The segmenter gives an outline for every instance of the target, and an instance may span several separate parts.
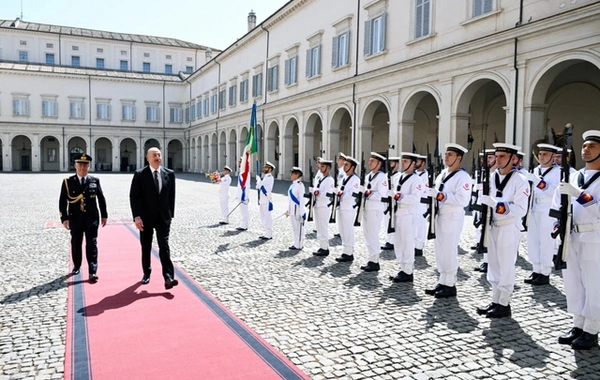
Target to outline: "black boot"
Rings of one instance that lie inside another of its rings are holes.
[[[371,272],[378,271],[380,270],[380,266],[379,263],[377,263],[369,261],[366,266],[361,266],[361,269],[365,271],[366,272]]]
[[[511,310],[510,305],[502,306],[504,305],[498,304],[496,306],[487,312],[486,317],[489,318],[497,318],[510,317],[511,315]]]
[[[423,251],[424,250],[420,249],[415,248],[414,251],[415,256],[423,256]]]
[[[431,289],[426,289],[425,292],[428,295],[435,295],[436,292],[442,289],[443,285],[442,285],[438,283],[435,288]]]
[[[384,250],[392,250],[394,249],[394,245],[388,242],[386,242],[385,245],[381,246],[381,249]]]
[[[394,282],[398,283],[405,282],[413,282],[413,274],[408,274],[402,271],[400,271],[395,277],[391,277],[390,275],[390,279]]]
[[[487,305],[484,307],[478,307],[476,308],[477,314],[481,315],[485,315],[491,310],[499,304],[492,302],[491,303]]]
[[[543,285],[547,285],[550,283],[549,280],[549,275],[547,276],[542,274],[538,274],[538,276],[533,280],[531,284],[534,285],[538,286]]]
[[[474,268],[474,271],[485,273],[487,273],[488,269],[488,263],[484,263],[486,262],[482,263],[477,267]]]
[[[598,346],[598,338],[597,334],[593,334],[583,331],[583,333],[571,343],[571,347],[576,350],[588,350]]]
[[[329,254],[329,250],[321,249],[321,248],[317,250],[319,251],[313,252],[313,255],[322,257],[330,255]]]
[[[451,286],[441,286],[443,287],[434,294],[435,298],[445,298],[456,297],[457,293],[457,292],[456,286],[449,287]]]
[[[579,328],[573,327],[570,331],[564,334],[559,336],[558,341],[559,344],[564,344],[571,345],[572,342],[583,334],[583,330]]]
[[[533,281],[541,274],[534,272],[532,273],[531,273],[529,277],[524,280],[524,283],[528,284],[532,284]]]
[[[338,262],[352,262],[354,258],[353,255],[348,255],[344,253],[341,256],[335,259]]]

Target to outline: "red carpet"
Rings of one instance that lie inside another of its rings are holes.
[[[92,379],[96,380],[137,379],[308,379],[305,375],[287,359],[252,331],[176,266],[176,277],[180,281],[179,286],[165,291],[157,252],[153,252],[153,272],[150,284],[142,286],[139,282],[142,276],[140,248],[137,231],[130,225],[108,225],[100,229],[98,241],[99,249],[98,284],[89,284],[85,260],[80,274],[69,279],[69,296],[65,369],[65,379]]]

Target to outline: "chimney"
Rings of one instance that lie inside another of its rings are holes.
[[[251,11],[248,15],[248,19],[247,17],[248,23],[248,31],[250,31],[256,27],[256,14],[255,14],[252,9]]]
[[[205,61],[207,62],[211,60],[212,58],[212,51],[209,47],[205,52]]]

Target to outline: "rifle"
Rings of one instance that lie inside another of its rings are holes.
[[[329,206],[331,206],[331,211],[329,221],[329,223],[336,223],[336,213],[338,206],[338,198],[339,198],[337,194],[338,190],[338,180],[339,168],[337,164],[338,163],[334,163],[335,167],[334,172],[334,192],[331,194],[327,194],[327,195],[330,199],[331,200]]]
[[[387,171],[387,175],[384,171],[388,178],[388,196],[381,199],[381,201],[388,204],[388,206],[384,213],[385,214],[389,213],[389,219],[387,229],[387,233],[390,234],[395,232],[395,215],[394,194],[392,182],[392,173],[390,167]],[[389,164],[389,149],[386,153],[386,160],[384,168]],[[414,149],[414,143],[413,146]]]
[[[523,218],[522,217],[523,232],[527,231],[528,229],[528,217],[530,212],[533,205],[534,197],[534,191],[533,182],[529,181],[530,192],[529,195],[527,211]],[[532,152],[531,154],[528,171],[529,173],[533,173],[535,169],[534,162],[534,153]]]
[[[428,204],[428,209],[424,216],[426,218],[429,214],[429,219],[427,237],[428,240],[434,239],[436,238],[435,227],[435,217],[437,213],[437,202],[435,197],[428,196],[428,199],[422,198],[422,202],[423,201]],[[432,157],[429,151],[429,146],[427,143],[428,176],[428,189],[435,189],[435,179],[436,175],[434,169]]]
[[[493,211],[490,207],[483,205],[482,204],[480,224],[482,227],[480,240],[477,246],[477,253],[485,253],[487,252],[490,224]],[[482,175],[481,179],[482,183],[482,195],[489,195],[490,191],[490,172],[486,154],[484,152],[484,158],[483,162]],[[486,151],[484,141],[484,151]]]
[[[473,211],[476,210],[476,205],[478,198],[478,193],[477,186],[472,186],[471,199],[468,208],[469,211]],[[475,154],[473,155],[472,164],[472,174],[473,184],[477,184],[479,179],[478,178],[478,173]]]
[[[307,192],[309,193],[303,195],[306,198],[308,198],[308,202],[306,204],[307,209],[308,207],[307,217],[307,221],[312,221],[313,219],[314,194],[312,191]],[[311,189],[314,181],[314,173],[312,167],[310,159],[309,162],[309,177],[310,185],[309,189]]]
[[[561,194],[561,203],[560,210],[551,209],[548,215],[559,219],[559,228],[551,234],[553,238],[560,236],[561,240],[557,253],[553,258],[554,265],[556,270],[566,269],[566,261],[568,256],[568,252],[572,222],[572,211],[571,196],[567,194]],[[573,132],[573,125],[569,123],[565,126],[562,156],[562,165],[561,169],[564,183],[569,183],[570,171],[570,166],[568,160],[568,149],[571,144]]]
[[[362,151],[361,162],[360,189],[358,193],[353,193],[352,196],[355,197],[355,204],[353,207],[357,209],[355,220],[353,225],[357,227],[361,225],[361,221],[364,208],[365,199],[364,194],[365,191],[364,184],[365,186],[366,172],[364,154]]]

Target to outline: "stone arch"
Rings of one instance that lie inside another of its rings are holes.
[[[40,140],[40,161],[41,165],[40,167],[41,171],[60,171],[61,155],[61,140],[57,136],[51,135],[45,135]]]
[[[352,110],[349,106],[342,104],[337,107],[332,113],[331,122],[330,120],[328,131],[330,135],[329,138],[329,152],[331,152],[330,159],[334,158],[333,155],[337,155],[337,153],[342,152],[348,155],[352,155],[352,139],[353,125]]]
[[[389,140],[390,130],[389,126],[390,118],[390,110],[389,101],[383,97],[379,96],[371,99],[364,108],[359,137],[357,144],[357,151],[366,157],[373,151],[385,154],[390,147],[390,138]]]
[[[284,160],[280,160],[278,168],[284,179],[289,177],[288,169],[294,166],[303,166],[299,164],[300,157],[299,156],[299,123],[295,116],[291,116],[285,124],[283,138],[283,152],[281,152]]]
[[[24,134],[20,134],[13,137],[11,141],[11,145],[12,149],[11,153],[12,163],[13,163],[12,168],[13,171],[32,171],[32,141],[30,137]]]
[[[429,147],[429,152],[433,154],[438,139],[439,131],[439,116],[441,101],[441,94],[432,86],[422,86],[412,91],[406,98],[400,109],[400,122],[402,134],[402,146],[396,151],[412,151],[413,147],[420,154],[426,154]]]

